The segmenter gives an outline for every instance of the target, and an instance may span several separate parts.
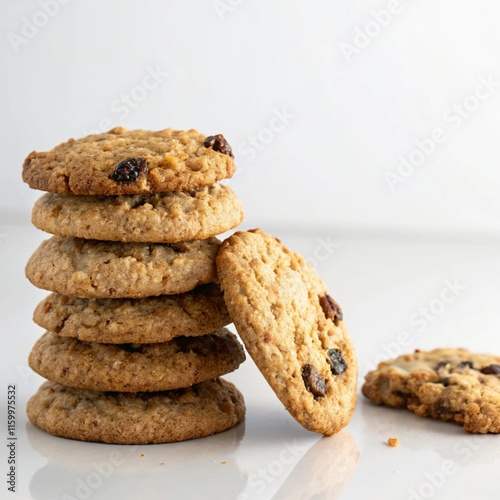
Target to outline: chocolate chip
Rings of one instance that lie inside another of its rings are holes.
[[[488,374],[496,375],[500,374],[500,365],[498,364],[491,364],[491,365],[484,367],[479,371],[484,374]]]
[[[319,301],[325,316],[333,321],[335,325],[339,325],[337,323],[343,319],[343,314],[341,309],[338,303],[330,296],[328,294],[319,297]]]
[[[336,349],[331,349],[327,351],[327,352],[331,365],[331,370],[334,375],[338,375],[342,373],[346,370],[348,366],[346,362],[343,358],[340,350]]]
[[[457,366],[458,369],[463,369],[467,368],[474,369],[474,367],[473,362],[469,361],[462,361],[464,362],[460,362]]]
[[[146,173],[148,169],[147,161],[143,158],[128,158],[121,161],[116,167],[114,173],[109,177],[117,182],[129,183],[136,181],[141,173]]]
[[[217,135],[205,137],[204,144],[205,148],[210,148],[223,154],[225,154],[231,157],[234,157],[232,152],[232,148],[222,134],[215,134]]]
[[[302,376],[306,389],[313,394],[314,397],[317,398],[325,396],[326,392],[326,380],[322,379],[317,369],[313,366],[309,364],[305,364],[302,369]]]

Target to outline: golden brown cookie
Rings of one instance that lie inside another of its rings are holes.
[[[65,337],[73,337],[84,341],[121,344],[130,343],[145,343],[166,342],[178,336],[197,336],[212,332],[229,324],[231,320],[218,285],[214,284],[206,284],[186,293],[177,295],[167,295],[137,299],[90,299],[69,297],[53,293],[46,297],[36,308],[33,319],[41,327]]]
[[[108,344],[84,342],[77,339],[61,337],[54,332],[47,332],[36,342],[29,356],[29,365],[38,374],[51,381],[73,388],[104,391],[137,392],[159,391],[182,388],[232,372],[244,361],[245,357],[242,346],[233,334],[224,328],[216,332],[198,337],[178,337],[166,343],[146,344]]]
[[[443,348],[429,351],[416,351],[412,354],[406,354],[393,359],[379,363],[378,368],[367,373],[362,390],[363,394],[377,404],[382,404],[396,408],[406,408],[420,416],[453,421],[462,425],[468,433],[500,433],[500,357],[482,354],[474,354],[465,349]]]
[[[171,244],[123,243],[54,236],[42,243],[30,258],[26,267],[26,276],[36,287],[56,292],[63,295],[92,298],[134,298],[183,293],[192,289],[199,285],[215,281],[216,275],[214,258],[220,243],[216,238]]]
[[[140,444],[173,442],[208,436],[231,428],[243,420],[245,412],[244,398],[234,385],[222,379],[199,383],[189,388],[170,391],[147,393],[108,393],[96,391],[88,391],[68,388],[52,382],[45,382],[28,402],[27,407],[28,417],[33,424],[54,435],[85,441],[93,441],[114,444]]]
[[[234,162],[230,146],[221,134],[206,137],[195,130],[184,131],[168,129],[158,131],[128,130],[122,127],[117,127],[105,133],[90,135],[77,140],[71,139],[46,152],[32,152],[24,161],[22,178],[31,188],[58,193],[71,193],[79,195],[114,195],[169,192],[174,191],[191,191],[232,176],[235,170]]]
[[[173,243],[208,238],[232,229],[243,220],[243,208],[235,193],[227,186],[217,183],[195,191],[152,194],[112,196],[80,196],[68,194],[45,193],[35,204],[32,213],[32,222],[38,228],[47,232],[61,236],[71,236],[89,239],[130,242],[150,242]]]
[[[228,310],[249,353],[281,401],[296,420],[309,430],[328,435],[334,434],[347,425],[354,411],[356,400],[357,362],[351,341],[347,333],[338,304],[328,295],[326,286],[313,269],[302,257],[284,247],[279,240],[258,229],[247,232],[237,232],[222,243],[216,259],[218,275]]]

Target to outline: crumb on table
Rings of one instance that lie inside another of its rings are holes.
[[[398,446],[399,442],[398,438],[388,438],[387,443],[390,447],[394,447]]]

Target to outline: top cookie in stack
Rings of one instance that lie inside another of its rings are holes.
[[[49,380],[28,403],[28,415],[33,423],[53,434],[79,439],[119,443],[167,442],[199,437],[230,428],[244,418],[244,401],[238,390],[218,377],[235,370],[245,357],[242,347],[233,335],[223,328],[231,321],[216,281],[215,257],[220,245],[217,235],[238,226],[244,216],[241,204],[233,191],[218,181],[232,177],[235,167],[230,146],[221,134],[206,137],[194,130],[129,131],[123,128],[116,128],[108,132],[68,141],[47,152],[32,152],[24,162],[23,179],[32,188],[48,191],[35,204],[31,218],[36,227],[54,235],[39,246],[27,263],[26,274],[34,286],[54,292],[37,307],[33,320],[48,331],[36,344],[30,356],[30,367]],[[58,412],[67,398],[75,398],[98,415],[102,405],[119,416],[97,430],[79,425],[77,416]],[[149,415],[140,411],[136,418],[141,424],[137,429],[121,414],[157,397],[158,410]],[[191,425],[179,424],[175,419],[194,411]],[[215,408],[207,410],[208,401]]]

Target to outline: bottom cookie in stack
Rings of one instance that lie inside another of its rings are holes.
[[[56,332],[48,331],[36,342],[28,359],[33,370],[48,380],[29,401],[27,411],[32,423],[52,434],[75,439],[120,444],[138,444],[171,442],[207,436],[233,427],[243,419],[245,412],[244,398],[233,385],[219,377],[235,370],[245,359],[243,348],[234,335],[222,326],[230,321],[219,290],[213,283],[184,294],[140,299],[78,299],[52,294],[42,301],[35,311],[34,320],[45,328],[55,327]],[[181,331],[189,336],[178,336]],[[98,340],[90,342],[79,338]],[[133,339],[142,343],[129,343]],[[142,322],[148,316],[150,321]]]
[[[27,407],[28,416],[33,424],[54,435],[86,441],[94,441],[115,444],[141,444],[173,442],[208,436],[232,428],[243,419],[245,411],[243,396],[231,383],[219,378],[201,383],[188,388],[161,392],[147,392],[135,393],[91,391],[68,388],[53,382],[45,382],[29,401]]]

